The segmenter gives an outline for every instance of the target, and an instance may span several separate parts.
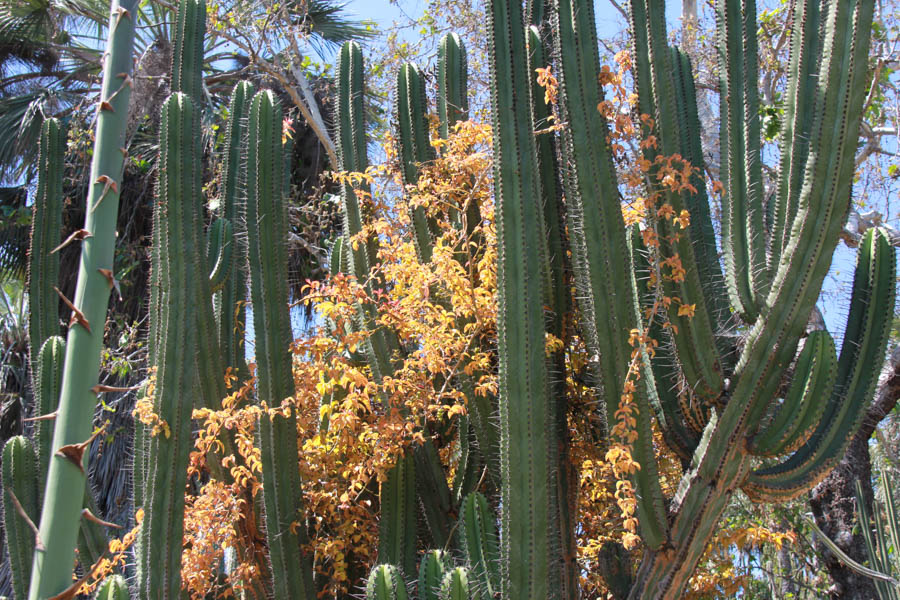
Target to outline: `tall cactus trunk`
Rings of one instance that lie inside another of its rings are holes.
[[[35,550],[29,598],[39,600],[61,593],[71,586],[71,575],[86,478],[82,458],[83,444],[90,436],[96,395],[91,389],[97,384],[107,307],[112,284],[113,257],[120,185],[124,161],[123,145],[130,93],[135,12],[138,0],[112,0],[101,95],[98,110],[96,141],[91,170],[91,185],[87,200],[85,227],[90,236],[83,240],[72,319],[70,319],[61,397],[52,447],[58,452],[51,458],[40,527],[40,540],[44,543]]]

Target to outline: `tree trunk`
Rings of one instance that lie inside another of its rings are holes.
[[[871,481],[871,463],[868,446],[868,441],[880,421],[893,409],[900,397],[900,349],[895,349],[882,373],[874,402],[868,410],[862,427],[852,440],[845,456],[828,477],[810,492],[810,502],[815,522],[844,552],[857,562],[865,564],[868,560],[862,533],[853,534],[853,529],[857,521],[856,508],[855,482],[858,478],[862,485],[864,500],[871,512],[873,503],[873,493]],[[825,560],[825,566],[833,581],[833,586],[829,591],[831,598],[845,600],[871,600],[878,597],[872,580],[850,570],[820,543],[819,548]]]

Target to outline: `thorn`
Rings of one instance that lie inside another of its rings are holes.
[[[131,17],[130,11],[120,6],[116,9],[117,17],[116,25],[118,25],[121,20],[123,16]]]
[[[103,393],[116,393],[132,391],[138,390],[142,386],[138,385],[127,387],[120,387],[108,386],[100,384],[97,384],[89,390],[96,395]]]
[[[81,241],[88,238],[93,237],[89,231],[85,229],[78,229],[71,234],[57,247],[50,251],[50,254],[54,254],[68,245],[74,241]]]
[[[90,212],[93,213],[106,196],[110,189],[111,189],[118,194],[119,190],[117,182],[107,175],[100,175],[94,183],[100,183],[104,184],[104,188],[99,199],[97,201],[92,207]]]
[[[94,523],[104,526],[116,529],[122,529],[122,526],[111,522],[105,521],[101,519],[92,513],[88,508],[84,508],[81,513],[82,517]]]
[[[101,428],[96,431],[84,442],[77,444],[70,444],[62,446],[56,451],[55,455],[66,458],[81,470],[82,474],[84,474],[83,460],[84,452],[93,440],[99,435],[103,428]]]
[[[58,411],[54,411],[47,414],[29,418],[23,419],[23,422],[32,422],[48,420],[53,420],[58,416]]]
[[[102,111],[106,111],[113,112],[114,114],[115,111],[113,107],[110,102],[106,101],[101,101],[99,105],[99,110]]]
[[[119,149],[123,156],[123,157],[127,157],[127,152],[126,148],[123,147],[119,148]]]
[[[80,588],[92,578],[98,569],[100,562],[99,560],[98,563],[94,564],[83,577],[75,582],[68,588],[59,594],[48,598],[47,600],[74,600],[78,595]],[[105,551],[104,556],[100,559],[105,558]]]
[[[67,327],[71,328],[73,324],[77,323],[81,325],[90,333],[91,333],[89,322],[81,311],[67,298],[64,295],[56,286],[54,289],[63,301],[73,312]]]
[[[38,528],[27,514],[19,501],[11,489],[7,489],[7,492],[10,497],[17,512],[23,518],[34,533],[35,537],[35,549],[42,551],[45,549],[40,538]]]

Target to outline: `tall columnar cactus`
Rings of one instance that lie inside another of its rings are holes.
[[[7,441],[2,453],[3,523],[6,535],[6,545],[9,558],[14,592],[16,598],[26,598],[32,569],[31,559],[36,546],[37,538],[33,523],[39,515],[40,508],[38,487],[39,473],[34,446],[30,440],[22,436],[16,436]]]
[[[202,71],[204,56],[204,37],[206,26],[206,0],[181,0],[178,5],[174,35],[174,47],[172,57],[172,70],[171,91],[176,92],[182,92],[188,95],[195,102],[202,102],[203,96]]]
[[[256,93],[251,104],[249,128],[247,224],[256,347],[256,356],[259,399],[268,404],[268,412],[260,417],[260,443],[262,460],[266,530],[275,597],[315,599],[311,563],[303,547],[306,542],[302,510],[302,497],[297,459],[296,416],[290,408],[283,414],[280,410],[282,402],[294,394],[291,346],[293,338],[288,306],[287,271],[287,224],[284,190],[282,147],[282,114],[280,105],[270,90]]]
[[[55,251],[60,242],[62,225],[64,156],[66,135],[64,130],[56,119],[47,119],[41,128],[37,192],[33,203],[32,230],[29,251],[29,261],[28,292],[30,313],[29,322],[29,338],[32,364],[36,366],[39,351],[47,339],[60,333],[59,310],[59,297],[54,289],[58,285],[59,273],[59,256]]]
[[[191,417],[194,396],[198,393],[199,377],[195,363],[198,346],[196,323],[202,300],[200,281],[206,274],[205,264],[199,260],[203,250],[202,223],[202,206],[199,202],[201,181],[199,115],[190,97],[176,92],[163,104],[160,137],[160,178],[155,206],[155,237],[159,242],[158,306],[151,306],[151,355],[155,364],[155,381],[147,392],[160,422],[155,428],[139,423],[135,425],[142,430],[144,456],[138,450],[139,471],[143,476],[140,486],[142,494],[135,502],[145,510],[138,543],[137,569],[137,589],[143,598],[174,598],[180,595],[184,496],[188,456],[191,446]]]
[[[246,366],[242,342],[245,317],[244,303],[246,299],[247,282],[243,266],[246,261],[246,246],[240,242],[246,237],[245,217],[243,200],[246,194],[246,183],[244,158],[246,145],[247,125],[250,103],[255,88],[248,82],[240,82],[234,87],[229,104],[229,117],[226,132],[226,144],[223,154],[221,216],[232,223],[233,233],[233,261],[235,268],[215,297],[217,320],[219,326],[218,337],[225,360],[225,365],[233,367],[241,380],[246,379]]]
[[[441,585],[445,575],[450,569],[450,557],[443,550],[431,550],[424,555],[420,563],[419,574],[417,585],[418,589],[418,596],[420,600],[438,600],[440,597]]]
[[[118,202],[124,160],[123,145],[131,88],[131,74],[136,0],[112,0],[109,26],[109,37],[104,56],[103,82],[98,107],[96,142],[92,160],[90,186],[85,213],[86,236],[83,242],[77,284],[69,327],[64,374],[53,444],[56,453],[51,460],[45,491],[40,529],[43,546],[36,548],[28,597],[33,600],[47,598],[65,591],[71,584],[71,574],[86,476],[82,462],[83,443],[89,438],[96,396],[92,389],[97,383],[108,299],[113,282],[113,259]]]
[[[493,599],[500,590],[500,553],[494,515],[491,511],[484,496],[477,492],[472,492],[463,501],[459,525],[468,567],[479,599]]]

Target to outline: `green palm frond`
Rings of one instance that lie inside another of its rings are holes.
[[[0,284],[12,278],[20,278],[24,276],[27,264],[27,255],[29,243],[30,220],[31,212],[26,207],[27,192],[24,187],[0,187]]]

